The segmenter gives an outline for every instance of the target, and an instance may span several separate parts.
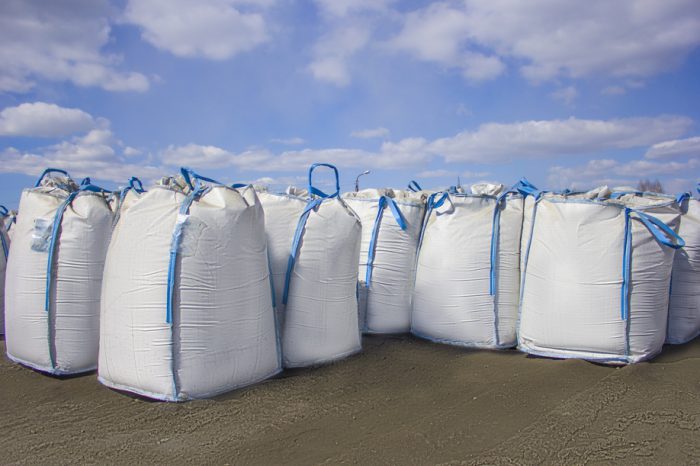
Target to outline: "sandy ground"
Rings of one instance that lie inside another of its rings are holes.
[[[561,361],[528,357],[515,351],[472,351],[430,343],[407,337],[366,337],[364,353],[328,367],[289,371],[279,378],[211,400],[171,404],[136,399],[100,386],[94,374],[66,379],[52,378],[10,363],[5,357],[0,363],[0,463],[42,464],[67,463],[148,463],[311,464],[315,463],[474,464],[671,464],[700,463],[700,339],[681,347],[669,347],[653,362],[616,369],[575,360]]]

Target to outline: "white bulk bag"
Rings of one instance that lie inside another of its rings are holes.
[[[165,180],[142,195],[141,199],[122,213],[107,256],[102,300],[99,371],[99,381],[110,387],[162,400],[179,401],[209,397],[263,380],[279,372],[281,367],[269,279],[262,208],[252,187],[239,190],[219,184],[183,168],[182,178]]]
[[[673,266],[667,336],[667,343],[678,344],[688,342],[700,334],[700,201],[692,198],[685,200],[681,197],[680,202],[685,202],[679,231],[679,235],[685,240],[685,247],[676,252]]]
[[[669,288],[674,251],[684,243],[672,229],[677,227],[680,215],[676,201],[650,203],[639,198],[608,200],[593,198],[584,194],[572,196],[524,190],[525,194],[533,194],[534,200],[522,274],[519,337],[519,349],[530,354],[553,357],[590,359],[606,363],[632,363],[650,358],[661,350],[665,338]],[[606,195],[609,189],[594,193]]]
[[[10,211],[4,206],[0,206],[0,334],[4,334],[4,308],[5,278],[8,254],[9,256],[10,239],[7,228],[12,225],[11,221],[7,222],[7,220],[10,216]]]
[[[274,289],[275,303],[279,324],[284,325],[284,315],[283,294],[291,247],[298,221],[306,205],[308,194],[304,191],[290,186],[284,194],[273,194],[261,189],[257,193],[265,214],[265,230],[270,267],[270,271]]]
[[[676,251],[673,265],[668,313],[666,343],[675,344],[680,344],[688,342],[700,334],[700,201],[691,198],[689,193],[684,193],[676,197],[663,194],[636,191],[632,188],[615,188],[612,196],[624,200],[637,196],[636,202],[643,202],[648,205],[663,204],[669,203],[675,199],[681,209],[682,215],[680,221],[679,235],[683,238],[686,246]]]
[[[485,185],[474,186],[474,194],[441,192],[430,196],[418,254],[411,329],[415,335],[434,341],[462,346],[486,348],[507,348],[515,345],[519,281],[519,258],[523,205],[522,196],[511,191],[504,191],[502,185]]]
[[[361,191],[345,193],[342,198],[358,215],[362,224],[362,237],[359,261],[360,301],[360,319],[363,330],[368,333],[401,333],[410,331],[411,300],[414,279],[415,259],[425,208],[424,195],[408,191],[396,191],[388,189],[366,189]]]
[[[8,358],[36,369],[54,374],[73,374],[94,370],[97,365],[99,333],[99,307],[104,261],[111,232],[112,216],[103,191],[91,185],[78,187],[63,170],[47,169],[34,188],[24,190],[20,202],[21,215],[14,227],[15,233],[7,267],[6,286],[6,337]],[[50,178],[45,175],[57,171],[64,175]]]
[[[361,223],[355,214],[339,196],[338,170],[330,164],[313,164],[309,171],[309,199],[301,214],[296,216],[297,224],[288,255],[289,259],[281,304],[286,305],[282,336],[282,350],[285,367],[299,367],[319,364],[339,359],[362,350],[358,318],[357,285],[358,261],[361,237]],[[330,196],[312,186],[312,173],[317,166],[329,167],[335,172],[336,191]]]
[[[140,179],[136,177],[131,177],[127,186],[120,188],[113,197],[114,223],[117,224],[121,213],[127,210],[130,206],[141,198],[142,194],[146,192]]]

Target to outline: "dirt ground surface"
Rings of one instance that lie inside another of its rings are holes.
[[[10,363],[5,357],[0,363],[0,462],[6,464],[113,463],[123,464],[316,464],[320,463],[393,464],[674,464],[700,463],[700,340],[678,347],[668,347],[652,362],[621,368],[612,368],[581,361],[532,358],[515,351],[475,351],[425,342],[408,336],[364,338],[364,353],[326,367],[291,371],[259,385],[205,401],[171,404],[130,397],[99,385],[94,374],[64,379],[50,377]]]

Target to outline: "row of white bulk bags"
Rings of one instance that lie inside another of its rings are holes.
[[[4,334],[4,303],[5,281],[6,269],[9,252],[10,242],[10,238],[8,229],[12,224],[11,220],[7,221],[10,217],[10,211],[4,206],[0,206],[0,334]]]
[[[270,247],[270,260],[278,302],[283,310],[282,339],[283,363],[285,367],[300,367],[321,364],[339,359],[362,350],[358,318],[357,286],[358,260],[361,236],[361,224],[356,215],[339,196],[338,170],[330,164],[313,164],[309,170],[309,198],[303,199],[293,191],[282,195],[261,194],[264,209],[267,240]],[[312,175],[315,169],[322,166],[332,169],[335,176],[336,191],[330,195],[312,186]],[[284,280],[279,280],[284,269]]]
[[[473,186],[471,194],[443,192],[431,195],[419,249],[415,283],[411,331],[416,335],[434,341],[462,346],[488,348],[506,348],[516,345],[516,327],[519,285],[520,240],[523,210],[523,199],[521,195],[504,189],[503,185],[482,184]]]
[[[362,226],[362,236],[359,261],[360,324],[366,333],[404,333],[410,331],[412,290],[413,289],[416,253],[425,211],[425,195],[421,193],[386,189],[367,189],[343,194],[344,201],[351,207],[361,220]]]
[[[520,350],[535,355],[563,358],[574,357],[609,363],[632,363],[651,358],[661,350],[665,337],[671,273],[675,250],[684,243],[674,230],[679,226],[680,210],[675,200],[654,201],[632,196],[608,200],[609,190],[603,189],[581,194],[555,194],[525,188],[522,192],[529,194],[524,223],[530,231],[522,235],[528,240],[522,252],[524,256],[522,275],[518,345]]]
[[[162,400],[176,401],[209,397],[268,378],[281,370],[278,340],[270,287],[262,207],[252,187],[235,190],[183,168],[181,178],[166,178],[146,193],[135,193],[140,198],[129,205],[123,205],[107,256],[102,297],[98,380],[107,386]]]
[[[73,374],[94,370],[97,365],[99,333],[99,305],[104,261],[110,237],[113,218],[104,191],[91,185],[78,187],[63,170],[47,169],[33,188],[23,190],[19,207],[22,213],[18,218],[7,265],[5,305],[7,354],[10,359],[36,369],[54,374]]]

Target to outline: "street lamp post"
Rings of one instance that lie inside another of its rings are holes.
[[[369,174],[370,172],[371,171],[367,170],[358,175],[356,178],[355,183],[355,192],[358,192],[359,190],[359,179],[361,176]]]

